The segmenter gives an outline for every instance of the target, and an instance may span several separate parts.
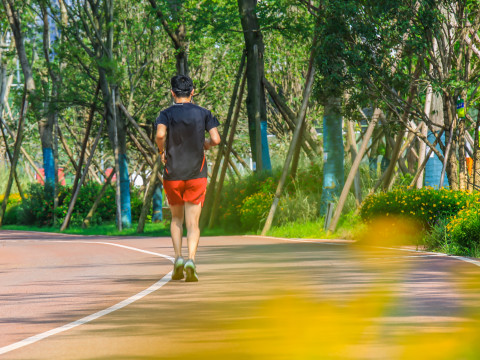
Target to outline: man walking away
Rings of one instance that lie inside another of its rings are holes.
[[[192,99],[194,92],[193,82],[188,76],[178,75],[171,78],[171,93],[174,100],[174,104],[161,112],[155,123],[157,127],[156,140],[164,166],[164,188],[172,214],[171,231],[172,241],[175,253],[175,260],[172,280],[178,280],[183,279],[185,270],[187,282],[194,282],[198,281],[195,263],[195,257],[200,236],[199,220],[205,197],[207,182],[207,166],[204,151],[220,143],[220,136],[217,129],[219,123],[210,111],[192,103]],[[182,256],[182,239],[184,218],[186,223],[187,231],[188,259],[186,263]],[[209,133],[210,137],[206,139],[205,132]]]

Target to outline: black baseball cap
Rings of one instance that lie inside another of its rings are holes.
[[[174,93],[178,96],[189,96],[194,88],[192,79],[189,77],[185,75],[177,75],[171,78],[171,88]]]

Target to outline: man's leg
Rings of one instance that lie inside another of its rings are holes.
[[[202,204],[194,204],[186,201],[185,206],[185,216],[187,231],[188,257],[190,259],[194,261],[200,237],[199,220],[202,208]]]
[[[170,205],[171,212],[172,216],[171,227],[171,235],[174,249],[175,253],[175,258],[182,257],[182,239],[183,233],[184,211],[184,205]]]

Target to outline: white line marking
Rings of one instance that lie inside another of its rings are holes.
[[[40,242],[48,242],[69,243],[98,244],[110,245],[135,251],[151,255],[162,257],[171,261],[174,262],[175,258],[170,256],[150,251],[132,247],[115,243],[110,242],[88,241],[84,241],[70,240],[66,241],[58,240],[37,240]]]
[[[172,271],[171,271],[157,282],[146,289],[110,307],[80,319],[64,325],[30,337],[6,346],[0,348],[0,355],[26,346],[45,339],[49,337],[72,329],[76,327],[87,323],[109,314],[115,311],[123,308],[159,289],[171,280]],[[174,261],[173,257],[166,255],[119,244],[106,242],[73,241],[79,243],[94,243],[115,246],[135,251],[168,259],[169,260]],[[49,242],[55,242],[72,243],[72,241],[56,241],[46,240]]]
[[[471,259],[466,257],[449,255],[450,254],[425,251],[413,249],[398,248],[390,247],[371,246],[375,248],[393,250],[411,252],[426,254],[427,255],[416,257],[445,257],[452,258],[472,264],[476,266],[480,267],[480,260]],[[250,235],[243,235],[243,237],[255,237],[280,240],[294,242],[313,243],[331,245],[348,245],[354,243],[355,241],[344,240],[340,240],[346,243],[339,243],[323,242],[327,239],[311,239],[308,241],[297,239],[282,238],[270,236]]]

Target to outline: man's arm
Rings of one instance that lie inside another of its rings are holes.
[[[156,138],[155,138],[159,151],[161,155],[162,162],[165,164],[166,161],[165,156],[165,145],[167,128],[166,126],[162,124],[158,124],[157,127]]]
[[[218,132],[218,130],[215,126],[215,128],[212,128],[209,132],[210,138],[206,139],[205,138],[204,147],[205,150],[209,150],[210,148],[219,144],[220,144],[221,140],[221,138]]]

